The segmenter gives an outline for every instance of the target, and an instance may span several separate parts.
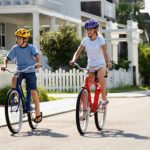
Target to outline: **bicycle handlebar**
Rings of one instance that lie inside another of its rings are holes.
[[[94,71],[100,69],[100,67],[99,66],[94,68],[95,69],[82,68],[78,63],[74,63],[74,67],[75,66],[80,70],[85,71],[83,70],[90,71]]]
[[[17,73],[19,73],[28,71],[29,69],[36,68],[36,65],[32,65],[34,66],[29,66],[23,70],[12,71],[6,68],[7,71],[11,73],[19,72]]]
[[[74,64],[73,66],[75,66],[80,70],[84,71],[84,70],[88,71],[88,69],[86,68],[82,68],[79,64],[75,63]]]

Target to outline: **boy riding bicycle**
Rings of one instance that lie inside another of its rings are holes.
[[[21,28],[22,29],[18,29],[15,33],[16,37],[16,45],[13,46],[7,55],[7,56],[4,61],[4,66],[0,69],[3,71],[5,71],[7,67],[8,62],[15,58],[16,58],[17,71],[18,70],[20,71],[26,69],[27,67],[35,65],[36,66],[25,72],[19,73],[19,75],[14,75],[13,79],[12,80],[12,88],[16,88],[16,80],[21,83],[21,82],[24,78],[26,81],[26,88],[30,90],[31,94],[32,97],[35,104],[35,108],[36,116],[34,119],[34,122],[39,123],[42,121],[42,112],[40,112],[39,99],[39,94],[38,96],[36,81],[37,79],[35,74],[35,68],[37,69],[41,67],[39,55],[38,50],[32,45],[27,43],[30,36],[30,34],[29,30]]]
[[[106,49],[106,45],[105,40],[103,37],[98,35],[98,29],[99,25],[97,21],[95,20],[88,20],[85,24],[84,28],[85,28],[87,33],[87,37],[83,38],[80,45],[74,55],[72,59],[69,63],[71,64],[69,65],[73,65],[79,57],[84,48],[86,49],[88,60],[87,64],[87,68],[92,71],[90,71],[88,73],[88,77],[89,79],[93,79],[94,77],[94,73],[96,71],[98,71],[98,77],[102,92],[102,103],[104,106],[108,103],[106,93],[106,83],[105,76],[107,71],[106,67],[111,68],[112,65],[111,65],[108,54]],[[98,68],[97,70],[94,70],[95,69],[93,68]],[[93,70],[95,71],[93,73]]]

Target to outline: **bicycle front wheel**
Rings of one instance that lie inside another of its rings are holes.
[[[18,133],[20,130],[22,125],[23,115],[22,101],[20,100],[19,99],[19,93],[15,90],[11,89],[7,94],[6,98],[5,109],[5,116],[7,125],[10,131],[14,134]]]
[[[99,107],[97,111],[94,115],[96,128],[100,131],[103,130],[105,124],[107,111],[107,106],[106,104],[105,109],[102,109],[101,102],[100,103]]]
[[[78,132],[82,135],[84,135],[85,131],[86,132],[89,120],[90,106],[90,104],[88,98],[88,93],[86,89],[82,88],[78,96],[76,106],[76,123]]]
[[[31,97],[30,104],[30,111],[28,113],[28,121],[29,125],[31,128],[32,129],[36,129],[38,125],[38,124],[33,121],[36,116],[35,111],[35,106],[32,98]]]

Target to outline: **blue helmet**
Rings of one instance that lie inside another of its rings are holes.
[[[84,26],[85,29],[96,28],[100,27],[99,26],[99,23],[95,20],[90,20],[92,19],[88,20],[87,20]]]

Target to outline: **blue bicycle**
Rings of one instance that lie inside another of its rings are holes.
[[[26,93],[26,97],[25,97],[21,83],[18,83],[17,81],[16,88],[17,89],[10,89],[7,94],[6,98],[5,107],[5,116],[7,125],[11,133],[12,132],[14,134],[18,133],[22,127],[23,119],[24,118],[27,116],[29,125],[30,125],[31,129],[36,129],[37,127],[37,123],[34,122],[34,119],[36,115],[35,113],[35,109],[33,101],[31,97],[31,95],[30,90],[27,90]],[[16,71],[17,74],[21,73],[19,72],[24,72],[34,67],[35,69],[35,66],[29,66],[24,70],[20,71]],[[7,72],[14,73],[7,69],[5,70],[9,71]]]

